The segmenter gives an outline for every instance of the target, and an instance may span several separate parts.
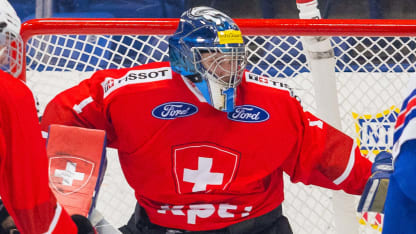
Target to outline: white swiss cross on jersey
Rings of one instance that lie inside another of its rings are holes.
[[[238,153],[223,147],[209,143],[192,143],[194,144],[176,146],[173,150],[173,172],[175,176],[176,188],[178,193],[182,194],[200,192],[204,192],[208,193],[214,190],[226,190],[232,181],[236,173],[240,155]]]

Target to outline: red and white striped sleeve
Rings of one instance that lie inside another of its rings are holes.
[[[77,85],[61,92],[48,103],[42,116],[41,123],[42,134],[44,138],[47,138],[47,134],[50,124],[60,124],[70,126],[76,126],[86,128],[105,130],[107,135],[107,144],[111,147],[115,146],[111,144],[116,140],[113,139],[114,135],[111,125],[107,123],[106,115],[104,110],[104,106],[102,102],[103,94],[103,90],[100,83],[108,76],[117,76],[124,73],[114,69],[115,70],[104,70],[95,72],[92,77],[83,81]]]
[[[303,113],[302,129],[303,129],[302,137],[297,156],[291,157],[285,162],[284,169],[291,177],[292,182],[302,182],[306,184],[312,184],[336,190],[341,189],[350,194],[361,194],[363,190],[367,180],[371,174],[371,167],[372,163],[366,158],[362,156],[359,149],[352,138],[326,123],[308,112]]]

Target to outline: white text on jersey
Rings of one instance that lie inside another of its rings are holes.
[[[162,68],[142,70],[132,70],[122,77],[117,79],[116,78],[108,77],[101,83],[104,93],[104,98],[105,98],[114,91],[118,89],[127,85],[135,84],[144,83],[163,80],[168,79],[172,79],[172,75],[171,68],[167,67],[162,67]]]

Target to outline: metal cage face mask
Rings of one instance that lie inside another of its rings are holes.
[[[233,111],[235,106],[237,92],[236,91],[237,86],[241,83],[242,77],[246,64],[246,53],[244,45],[234,47],[230,46],[226,47],[192,47],[193,63],[192,61],[195,70],[202,79],[198,82],[194,83],[210,105],[219,110],[226,112]]]
[[[14,33],[5,29],[0,35],[0,69],[8,73],[17,78],[20,74],[22,70],[23,56],[23,42],[20,35]]]
[[[23,57],[23,43],[20,33],[21,22],[15,11],[8,1],[0,0],[0,69],[14,76],[14,77],[18,77],[22,71]]]
[[[194,63],[195,69],[203,78],[207,79],[212,82],[216,83],[226,88],[236,88],[241,81],[242,77],[246,64],[246,51],[244,46],[239,47],[198,47],[192,48],[193,53],[194,57]]]

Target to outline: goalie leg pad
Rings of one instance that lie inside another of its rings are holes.
[[[106,148],[106,133],[102,130],[88,129],[84,128],[58,125],[51,125],[49,130],[47,148],[47,153],[49,161],[49,178],[50,186],[58,201],[70,215],[78,214],[88,217],[95,205],[101,183],[104,176],[106,165],[105,146]]]

